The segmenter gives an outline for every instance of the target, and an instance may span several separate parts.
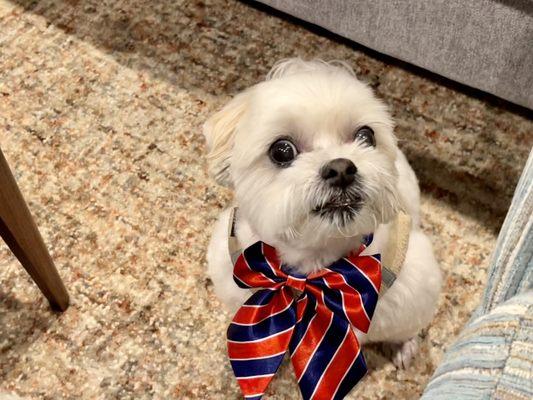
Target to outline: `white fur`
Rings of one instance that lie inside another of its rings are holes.
[[[210,168],[219,182],[232,186],[235,191],[235,204],[238,208],[237,237],[243,249],[259,239],[275,247],[282,261],[304,274],[325,267],[357,247],[363,235],[374,231],[374,242],[367,252],[382,252],[389,235],[389,222],[400,209],[412,215],[413,225],[404,265],[394,285],[380,298],[368,335],[358,335],[362,342],[377,341],[404,342],[412,338],[432,320],[441,286],[441,274],[428,239],[420,230],[419,189],[415,174],[398,148],[393,132],[393,123],[386,108],[365,84],[357,80],[348,66],[340,62],[306,61],[291,59],[278,63],[268,75],[267,80],[252,87],[237,96],[205,124],[204,130],[209,150]],[[313,207],[326,200],[330,193],[319,175],[319,170],[327,161],[340,157],[350,159],[357,167],[365,203],[352,221],[344,224],[312,214]],[[208,270],[217,295],[234,312],[251,293],[237,287],[232,278],[232,267],[227,246],[228,209],[221,214],[215,226],[207,257]],[[290,136],[301,152],[289,168],[280,168],[272,163],[268,156],[268,148],[279,136]],[[370,147],[353,140],[353,132],[365,124],[375,131],[376,147]]]

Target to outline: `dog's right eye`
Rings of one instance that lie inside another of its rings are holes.
[[[355,140],[357,140],[369,146],[375,147],[376,145],[375,135],[373,130],[369,127],[368,126],[364,126],[360,128],[359,128],[355,134]]]
[[[280,139],[273,143],[270,147],[269,152],[269,156],[272,162],[282,167],[288,167],[291,163],[296,157],[298,153],[296,146],[288,139]]]

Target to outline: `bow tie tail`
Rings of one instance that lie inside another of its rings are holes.
[[[347,321],[339,317],[319,303],[317,308],[311,312],[307,311],[296,329],[291,342],[291,359],[303,399],[323,400],[342,399],[366,373],[366,364],[355,334]]]
[[[289,290],[285,288],[277,291],[261,290],[252,295],[236,314],[227,331],[228,352],[231,365],[245,399],[260,399],[279,367],[288,348],[296,320],[294,301]]]

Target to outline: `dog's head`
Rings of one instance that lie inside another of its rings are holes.
[[[326,241],[334,237],[350,237],[371,232],[381,223],[388,221],[398,211],[396,158],[397,150],[392,121],[385,106],[374,95],[370,88],[356,79],[351,69],[343,64],[293,59],[279,62],[268,75],[267,80],[254,86],[239,94],[205,124],[204,130],[209,150],[210,167],[217,180],[234,188],[238,207],[261,239],[272,244],[304,241],[309,245]]]

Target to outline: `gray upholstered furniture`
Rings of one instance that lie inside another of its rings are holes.
[[[533,0],[476,0],[472,1],[450,0],[258,0],[263,3],[303,20],[310,22],[372,49],[431,71],[453,80],[490,93],[520,105],[533,109]]]

